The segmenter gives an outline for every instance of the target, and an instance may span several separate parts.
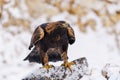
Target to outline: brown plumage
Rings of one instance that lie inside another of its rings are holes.
[[[42,65],[47,65],[49,61],[56,62],[56,61],[60,61],[64,60],[64,62],[68,60],[67,52],[68,46],[68,44],[73,44],[75,41],[75,37],[74,32],[72,28],[69,24],[64,21],[56,21],[58,22],[45,23],[37,27],[33,33],[30,44],[29,49],[32,50],[30,49],[34,46],[33,50],[30,53],[24,60],[30,60],[28,61],[33,62],[42,63]]]

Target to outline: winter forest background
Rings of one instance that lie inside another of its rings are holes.
[[[76,40],[75,44],[69,46],[68,54],[69,58],[69,61],[82,57],[86,57],[89,65],[89,72],[88,70],[89,75],[84,77],[84,79],[89,78],[86,80],[106,80],[102,74],[101,73],[101,72],[105,66],[109,64],[110,67],[113,67],[107,72],[112,72],[108,75],[110,76],[114,74],[116,74],[114,76],[118,75],[120,76],[120,0],[1,0],[0,3],[0,57],[0,80],[20,80],[27,74],[37,67],[37,68],[41,66],[40,64],[25,62],[22,60],[28,55],[29,51],[28,48],[32,34],[35,28],[39,25],[46,22],[50,22],[54,21],[63,20],[69,23],[73,28],[75,32]],[[111,78],[108,80],[120,80],[120,77],[116,79],[115,78]],[[59,62],[55,63],[51,64],[58,65],[59,65],[63,62]]]

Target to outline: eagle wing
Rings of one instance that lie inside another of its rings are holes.
[[[44,37],[44,30],[40,27],[42,26],[38,26],[33,33],[30,44],[29,49],[29,50],[40,40]]]
[[[68,39],[70,44],[73,44],[75,41],[75,35],[73,30],[71,26],[68,24],[67,30],[68,32]]]

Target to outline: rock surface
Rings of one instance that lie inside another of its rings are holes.
[[[103,67],[102,71],[102,75],[108,80],[120,80],[120,66],[112,64],[107,64]]]
[[[71,66],[71,70],[73,71],[70,71],[67,67],[67,69],[63,66],[56,66],[50,69],[49,70],[48,72],[45,68],[42,67],[37,69],[31,73],[23,79],[21,80],[78,80],[82,78],[84,74],[85,75],[87,73],[88,67],[87,59],[84,57],[82,58],[80,58],[73,61],[75,64]]]

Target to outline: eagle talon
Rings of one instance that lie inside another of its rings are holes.
[[[55,67],[52,65],[47,64],[47,65],[44,66],[44,69],[45,67],[47,71],[51,68]]]
[[[71,65],[74,65],[76,63],[72,62],[74,61],[70,62],[67,61],[63,63],[62,66],[65,66],[63,67],[68,68],[72,73]]]

